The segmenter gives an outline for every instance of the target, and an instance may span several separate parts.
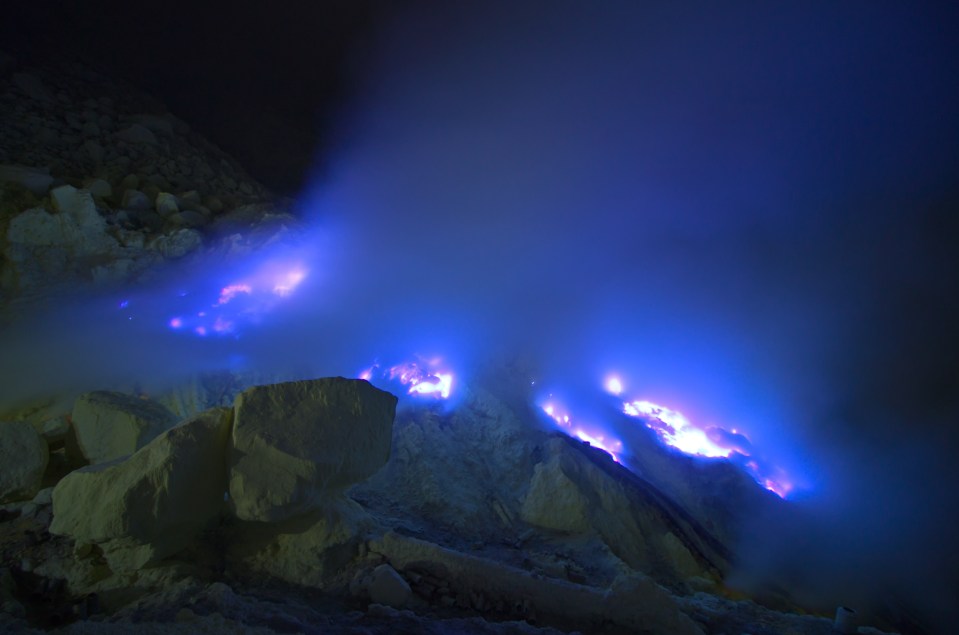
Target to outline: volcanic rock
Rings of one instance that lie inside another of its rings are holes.
[[[93,178],[84,181],[84,188],[95,198],[106,199],[111,197],[113,193],[112,187],[109,182],[101,178]]]
[[[168,430],[127,458],[82,468],[67,475],[53,490],[53,522],[50,528],[51,533],[69,536],[77,542],[99,544],[113,571],[131,571],[175,553],[188,545],[199,531],[220,514],[227,485],[227,452],[232,414],[229,409],[214,409],[201,414]]]
[[[149,197],[142,191],[135,189],[126,189],[123,194],[121,204],[124,209],[135,210],[147,210],[152,207]]]
[[[532,525],[564,532],[596,535],[621,559],[633,569],[647,573],[661,580],[676,582],[695,576],[709,578],[712,571],[725,569],[727,565],[724,553],[711,535],[675,509],[651,486],[640,481],[626,470],[608,460],[591,460],[591,455],[578,450],[570,439],[555,437],[546,444],[546,459],[535,466],[533,477],[521,509],[521,518]]]
[[[40,490],[42,478],[48,464],[49,456],[47,443],[30,423],[21,421],[0,422],[0,502],[4,502],[30,499]]]
[[[357,557],[365,540],[376,528],[376,524],[367,512],[354,502],[341,495],[333,495],[323,501],[323,509],[274,523],[242,523],[228,534],[229,560],[235,562],[242,562],[245,567],[263,576],[274,577],[302,587],[325,588]]]
[[[590,528],[589,517],[590,502],[577,485],[564,472],[558,459],[535,465],[532,480],[521,510],[521,518],[528,523],[548,529],[572,533],[584,533]]]
[[[619,577],[606,589],[536,576],[524,570],[451,550],[413,538],[388,533],[380,539],[371,542],[370,551],[383,555],[393,567],[402,572],[427,568],[442,573],[451,590],[466,600],[466,608],[472,603],[494,606],[508,606],[526,613],[528,618],[545,616],[571,626],[588,626],[611,622],[634,631],[666,635],[683,634],[694,635],[703,633],[693,621],[680,611],[675,599],[652,580],[638,572]]]
[[[172,194],[164,192],[162,192],[157,195],[155,202],[155,208],[158,214],[165,217],[175,214],[179,211],[177,197]]]
[[[369,477],[386,463],[390,455],[391,433],[397,400],[395,396],[375,388],[365,381],[332,378],[255,387],[245,391],[236,399],[230,483],[229,489],[236,515],[240,519],[274,522],[321,508],[324,499],[339,493],[352,484]]]
[[[374,603],[387,605],[397,608],[401,608],[407,605],[411,597],[412,593],[410,586],[389,564],[382,564],[373,569],[368,589],[371,599]]]
[[[161,254],[164,258],[171,259],[179,259],[196,250],[202,245],[202,236],[197,230],[184,228],[171,233],[159,236],[150,242],[148,246],[151,249]]]
[[[85,458],[93,464],[109,461],[131,454],[143,447],[163,431],[172,427],[176,422],[175,416],[158,403],[117,392],[98,391],[84,394],[77,398],[73,408],[72,419],[78,443]]]

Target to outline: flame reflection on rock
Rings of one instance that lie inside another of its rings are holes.
[[[620,462],[619,455],[623,449],[622,441],[612,437],[606,432],[592,424],[575,421],[568,411],[555,401],[551,400],[541,404],[542,410],[553,420],[562,431],[606,452],[618,463]]]

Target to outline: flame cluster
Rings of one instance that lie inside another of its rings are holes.
[[[702,427],[695,425],[680,412],[645,400],[625,401],[622,405],[624,414],[642,421],[657,437],[664,444],[691,455],[709,458],[727,458],[738,465],[763,487],[784,499],[795,486],[784,471],[770,464],[755,454],[750,439],[736,428],[727,429],[717,425]],[[616,377],[610,377],[606,383],[607,391],[618,396],[622,391],[622,381]]]
[[[592,446],[599,448],[610,454],[614,461],[620,462],[618,454],[622,453],[623,443],[619,440],[611,437],[596,426],[592,424],[575,421],[565,408],[559,405],[556,401],[551,399],[541,406],[544,412],[567,434],[588,443]]]
[[[453,378],[453,372],[440,368],[441,360],[436,359],[428,361],[418,361],[406,362],[383,369],[379,365],[375,364],[361,372],[358,378],[373,382],[376,379],[383,379],[390,382],[396,382],[407,387],[407,394],[414,396],[422,396],[445,400],[449,398],[452,390]]]
[[[205,301],[198,309],[176,315],[168,320],[167,325],[172,330],[188,332],[201,337],[213,334],[224,335],[236,333],[240,324],[256,320],[274,308],[278,301],[291,295],[309,273],[301,263],[288,263],[275,261],[266,263],[246,279],[235,281],[221,287],[214,302]],[[188,292],[180,292],[180,298],[190,296]]]
[[[697,426],[680,412],[647,400],[636,399],[622,402],[622,412],[628,416],[638,420],[655,433],[657,439],[663,444],[689,455],[710,459],[725,459],[740,467],[764,488],[784,499],[795,486],[784,471],[772,465],[754,452],[752,445],[747,436],[735,428],[728,429],[715,425],[704,427]],[[540,407],[564,433],[584,441],[609,453],[616,462],[621,462],[620,457],[627,451],[622,441],[610,432],[611,426],[579,422],[551,395],[540,403]],[[624,383],[619,377],[609,376],[604,383],[605,392],[618,396],[624,391]]]

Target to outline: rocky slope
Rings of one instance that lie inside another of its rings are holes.
[[[259,227],[271,235],[294,220],[287,214],[289,202],[278,201],[235,162],[151,98],[78,65],[26,67],[0,51],[0,267],[0,303],[88,286],[134,282],[169,263],[203,251],[241,249]]]
[[[767,608],[736,597],[722,585],[727,563],[702,525],[676,512],[658,490],[588,445],[549,432],[482,389],[473,389],[453,412],[434,404],[405,406],[394,416],[397,399],[362,380],[325,379],[251,388],[239,394],[231,408],[216,407],[176,423],[163,405],[94,394],[79,399],[62,435],[44,434],[50,426],[0,423],[3,442],[33,434],[32,443],[51,452],[50,468],[27,479],[14,465],[35,465],[30,455],[9,458],[2,479],[19,478],[18,488],[5,488],[7,500],[0,532],[5,588],[2,623],[19,630],[56,627],[67,633],[168,629],[189,632],[395,632],[399,625],[414,632],[531,633],[535,632],[764,633],[830,633],[832,620]],[[127,454],[111,460],[102,450],[113,443],[107,432],[139,431]]]

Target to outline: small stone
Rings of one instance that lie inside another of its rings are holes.
[[[165,192],[160,192],[156,198],[155,207],[157,212],[163,217],[167,217],[179,212],[177,197],[172,194]]]
[[[84,180],[84,188],[92,194],[96,198],[104,199],[112,197],[113,192],[112,187],[109,182],[101,178]]]
[[[91,555],[93,551],[93,545],[88,542],[81,542],[79,541],[75,543],[73,553],[75,558],[79,560],[83,559]]]
[[[53,487],[48,487],[39,491],[33,498],[32,503],[38,507],[47,506],[52,504],[52,497]]]
[[[406,606],[410,599],[412,592],[407,582],[388,564],[382,564],[375,568],[372,574],[369,589],[371,600],[375,603],[400,608]]]
[[[135,144],[157,144],[157,139],[154,133],[148,128],[140,124],[133,124],[117,133],[117,138],[128,143]]]
[[[122,191],[128,189],[137,189],[139,186],[139,177],[135,174],[127,174],[118,185],[118,190]],[[121,157],[119,162],[129,164],[130,160],[126,157]]]
[[[131,210],[149,210],[151,207],[150,199],[146,194],[139,190],[133,189],[127,189],[123,194],[121,203],[121,207]]]

